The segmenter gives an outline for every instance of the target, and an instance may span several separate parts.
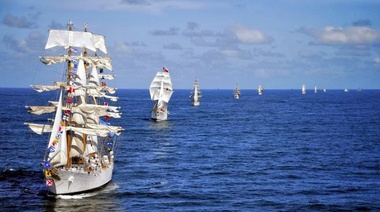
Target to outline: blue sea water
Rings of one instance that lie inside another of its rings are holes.
[[[119,100],[117,104],[121,106],[122,118],[112,120],[114,124],[123,126],[125,131],[117,149],[115,169],[112,181],[102,190],[81,195],[49,197],[46,193],[41,163],[46,146],[47,136],[37,136],[27,129],[22,123],[43,121],[50,116],[33,116],[26,112],[24,105],[47,105],[47,101],[58,96],[51,93],[38,94],[30,89],[19,89],[1,88],[0,133],[0,208],[4,211],[362,211],[380,211],[380,90],[351,91],[346,93],[341,90],[330,90],[314,94],[311,90],[303,96],[300,90],[266,90],[262,96],[258,96],[256,90],[243,90],[240,100],[233,99],[233,90],[202,90],[201,106],[192,107],[189,97],[190,90],[175,90],[169,105],[170,116],[167,121],[157,123],[150,120],[150,111],[153,105],[149,98],[148,90],[118,90]]]

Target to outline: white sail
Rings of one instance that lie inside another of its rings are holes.
[[[167,72],[158,72],[151,83],[149,90],[150,90],[150,95],[152,100],[161,100],[167,102],[169,102],[170,99],[172,94],[173,94],[172,84],[169,73]]]
[[[97,136],[87,136],[85,150],[84,155],[88,155],[94,153],[98,151],[97,144],[98,146]]]
[[[49,154],[50,161],[49,159],[49,161],[52,166],[61,166],[66,164],[67,162],[67,148],[66,131],[65,127],[62,127],[62,131],[59,138],[59,142],[57,143],[55,147],[50,147],[49,151],[51,151]]]
[[[100,91],[97,89],[100,83],[99,80],[98,74],[95,66],[93,66],[92,69],[90,76],[89,83],[88,82],[89,88],[88,86],[87,93],[88,95],[93,96],[98,95]]]
[[[83,140],[84,142],[83,135],[84,133],[76,131],[73,130],[72,127],[68,127],[68,129],[70,129],[74,131],[74,132],[72,135],[71,145],[70,150],[70,157],[74,157],[82,155],[84,151],[84,147]]]
[[[107,54],[107,51],[105,41],[105,37],[101,35],[97,35],[93,34],[92,39],[92,41],[95,47],[100,50],[104,53]]]
[[[84,86],[86,86],[87,83],[86,78],[86,71],[84,66],[84,62],[83,60],[79,60],[77,65],[76,76],[74,79],[74,84],[80,86],[75,91],[76,96],[85,96],[86,94],[86,92]]]
[[[49,156],[48,154],[49,162],[54,166],[59,166],[65,164],[66,164],[67,160],[67,149],[66,136],[66,132],[63,126],[62,125],[62,92],[61,90],[56,112],[52,129],[52,133],[51,133],[48,145],[49,146],[48,151],[50,151]]]
[[[49,35],[47,43],[45,47],[45,49],[54,48],[52,47],[60,46],[65,48],[74,47],[86,48],[90,50],[95,52],[96,48],[92,40],[92,33],[88,32],[71,31],[63,30],[49,30]]]
[[[153,79],[149,88],[151,100],[156,101],[154,106],[151,112],[152,119],[160,121],[162,120],[166,120],[167,118],[168,113],[167,106],[170,99],[173,93],[172,83],[170,77],[169,72],[164,66],[162,72],[158,72],[154,78]]]
[[[50,135],[49,142],[49,146],[51,146],[56,137],[56,134],[53,133],[58,132],[59,127],[60,129],[62,118],[62,92],[61,90],[59,98],[58,105],[55,116],[54,121],[53,127],[52,128],[52,132],[54,132]]]

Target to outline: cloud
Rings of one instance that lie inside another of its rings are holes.
[[[17,17],[10,14],[8,14],[3,17],[3,22],[6,26],[10,27],[19,28],[36,28],[35,24],[29,21],[28,21],[26,17]]]
[[[44,37],[40,33],[35,31],[31,31],[28,36],[24,39],[18,39],[13,36],[9,35],[4,35],[4,36],[2,40],[5,45],[6,45],[7,49],[12,50],[19,55],[27,55],[31,53],[33,54],[41,50],[41,46],[44,46]]]
[[[315,60],[319,60],[323,58],[323,57],[327,54],[323,52],[319,52],[307,50],[302,50],[298,52],[298,54],[301,58]]]
[[[227,49],[225,50],[221,50],[222,55],[226,56],[227,57],[237,57],[239,55],[239,51],[237,50]]]
[[[117,1],[117,3],[111,1],[107,1],[107,5],[104,6],[105,8],[113,10],[127,10],[140,11],[147,12],[153,14],[163,14],[167,10],[174,10],[172,9],[181,10],[196,10],[201,9],[207,6],[207,3],[197,1],[175,0],[123,0],[121,1]],[[85,0],[91,2],[90,5],[93,4],[93,0]],[[100,2],[103,4],[103,1]]]
[[[222,32],[216,32],[212,30],[189,30],[182,33],[186,37],[190,37],[193,44],[199,46],[208,47],[231,48],[237,48],[237,44],[268,44],[272,42],[272,38],[263,34],[263,33],[256,29],[252,29],[244,26],[236,25],[225,28]]]
[[[142,5],[146,6],[151,4],[149,1],[145,0],[122,0],[121,3],[131,5],[140,5],[140,6]]]
[[[199,27],[197,23],[195,22],[188,22],[187,25],[187,29],[192,30],[193,30]]]
[[[53,20],[48,27],[50,29],[66,29],[68,28],[64,25],[60,23],[55,22],[55,20]]]
[[[353,24],[351,25],[356,26],[371,26],[372,24],[370,20],[366,19],[364,20],[360,20],[353,22]]]
[[[240,25],[236,25],[226,29],[226,33],[230,35],[232,39],[244,44],[268,44],[272,42],[272,38],[271,38],[267,36],[259,30]]]
[[[157,36],[170,36],[177,35],[179,30],[179,28],[173,27],[172,27],[167,30],[155,30],[151,32],[152,35]]]
[[[133,48],[132,46],[125,42],[116,42],[115,44],[114,51],[118,53],[131,53],[133,52]]]
[[[180,44],[176,43],[173,43],[164,45],[163,46],[164,49],[177,50],[183,50],[183,48]]]
[[[299,31],[314,38],[314,44],[321,45],[358,45],[379,44],[380,42],[380,31],[378,30],[372,29],[368,27],[360,26],[356,26],[344,28],[338,27],[327,26],[322,29],[318,30],[303,28]]]
[[[212,30],[202,30],[200,31],[194,31],[188,32],[184,32],[183,35],[187,37],[218,37],[222,36],[222,34],[213,32]]]

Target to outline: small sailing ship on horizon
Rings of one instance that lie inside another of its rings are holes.
[[[302,94],[306,94],[306,87],[307,86],[303,85],[301,90]]]
[[[152,81],[149,88],[150,96],[152,101],[156,101],[151,111],[151,118],[156,121],[162,121],[167,120],[167,117],[169,113],[168,108],[168,104],[173,92],[172,84],[170,76],[169,71],[166,67],[163,67],[163,70],[158,72]]]
[[[24,123],[36,134],[50,133],[42,165],[45,178],[45,182],[49,192],[54,195],[67,194],[74,194],[86,192],[101,188],[111,181],[114,167],[114,152],[123,128],[119,126],[112,126],[109,121],[111,117],[118,118],[122,115],[119,111],[120,107],[108,105],[108,100],[117,102],[117,97],[107,95],[115,93],[116,89],[106,86],[105,82],[100,83],[100,79],[114,79],[113,75],[102,74],[104,67],[112,72],[111,58],[106,56],[98,56],[99,51],[107,54],[104,36],[94,34],[87,31],[87,23],[84,31],[73,31],[73,24],[70,20],[67,30],[49,30],[49,36],[45,48],[62,47],[66,48],[68,53],[58,56],[40,56],[41,62],[47,65],[58,63],[66,63],[63,74],[66,81],[62,82],[56,82],[52,85],[32,85],[31,87],[38,92],[51,91],[59,91],[59,101],[50,101],[50,106],[26,106],[29,113],[36,115],[48,113],[56,113],[49,124]],[[73,54],[79,48],[83,48],[82,52],[79,57]],[[94,56],[89,56],[88,50],[95,52]]]
[[[201,93],[199,86],[199,83],[197,79],[195,79],[193,86],[193,88],[191,92],[190,97],[192,101],[192,105],[195,106],[199,106],[200,104]]]
[[[240,97],[241,92],[240,91],[238,84],[236,84],[236,87],[234,91],[234,97],[235,99],[239,99]]]
[[[260,85],[258,87],[258,95],[262,95],[264,91],[263,87]]]

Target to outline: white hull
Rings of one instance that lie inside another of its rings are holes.
[[[158,121],[162,121],[167,120],[167,115],[168,117],[167,111],[165,112],[161,111],[157,112],[153,110],[152,110],[151,114],[151,118],[154,120]]]
[[[62,169],[59,173],[60,180],[54,180],[53,186],[48,186],[49,192],[57,195],[62,194],[71,194],[80,193],[93,190],[98,189],[104,186],[111,181],[112,177],[113,165],[110,165],[108,168],[102,169],[98,172],[88,173],[83,170],[81,171],[78,170],[72,171]]]
[[[236,99],[239,99],[239,95],[234,95],[235,100]]]
[[[200,102],[198,101],[193,101],[193,104],[191,105],[195,106],[199,106],[200,104]]]

